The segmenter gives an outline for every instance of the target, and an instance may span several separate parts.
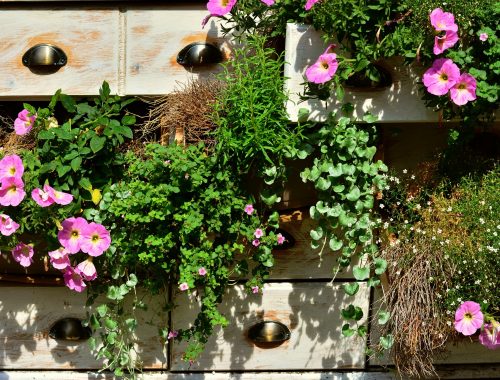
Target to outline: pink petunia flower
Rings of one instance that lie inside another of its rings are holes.
[[[24,172],[24,168],[22,160],[19,156],[14,154],[15,155],[8,155],[4,157],[0,160],[0,180],[6,177],[14,177],[21,178]]]
[[[316,62],[312,65],[307,68],[305,74],[308,81],[313,83],[320,84],[325,83],[332,79],[338,68],[338,64],[335,53],[329,53],[327,52],[336,45],[329,45],[323,54],[319,56]]]
[[[89,255],[94,257],[102,255],[109,247],[111,243],[111,239],[109,231],[107,231],[105,227],[100,224],[92,222],[86,226],[83,230],[82,235],[82,240],[80,244],[81,250]]]
[[[54,200],[50,193],[43,190],[39,188],[35,188],[32,192],[31,194],[32,198],[39,206],[43,207],[47,207],[53,204]]]
[[[274,5],[275,1],[276,0],[261,0],[261,2],[262,2],[268,6],[270,6]]]
[[[252,204],[247,204],[244,209],[244,212],[248,215],[252,215],[254,211],[254,208]]]
[[[24,267],[28,267],[33,263],[33,259],[32,258],[34,254],[34,250],[33,247],[22,242],[19,243],[19,244],[15,246],[11,253],[15,261],[19,263],[20,265]]]
[[[263,235],[263,230],[259,228],[257,228],[254,233],[254,236],[258,239],[262,237]]]
[[[481,33],[479,37],[480,40],[484,42],[485,41],[487,40],[489,36],[488,35],[487,33]]]
[[[489,349],[495,350],[500,348],[500,324],[494,320],[492,323],[486,324],[484,325],[482,330],[479,336],[479,340],[481,344]]]
[[[209,0],[207,4],[207,8],[211,15],[216,16],[222,16],[230,12],[234,6],[236,4],[237,0]]]
[[[306,4],[305,5],[305,10],[310,10],[314,4],[315,4],[321,0],[307,0]]]
[[[198,270],[198,274],[201,276],[205,276],[207,273],[206,269],[204,267],[200,267]]]
[[[260,290],[259,286],[252,286],[251,289],[253,294],[255,294],[259,293],[259,288]]]
[[[0,197],[0,205],[5,206],[18,206],[24,198],[26,194],[24,190],[24,184],[21,178],[17,177],[5,177],[1,180]]]
[[[177,330],[173,330],[169,332],[167,338],[168,340],[176,338],[178,336],[178,332]]]
[[[79,270],[81,276],[87,281],[92,281],[97,278],[97,272],[95,266],[92,261],[92,260],[91,256],[88,259],[78,264],[76,268]]]
[[[256,247],[258,247],[260,245],[260,241],[259,239],[255,239],[252,241],[252,245]]]
[[[463,73],[458,79],[456,83],[450,90],[450,97],[454,103],[460,106],[465,104],[476,99],[476,79],[471,75],[467,73]]]
[[[451,59],[441,58],[435,60],[431,68],[426,71],[423,76],[423,82],[429,93],[440,96],[446,94],[450,88],[454,86],[460,76],[460,72],[458,67]]]
[[[63,221],[62,224],[63,229],[58,232],[58,239],[62,246],[67,249],[71,253],[76,253],[80,251],[83,238],[83,234],[88,226],[88,222],[84,219],[80,217],[76,218],[72,217]]]
[[[433,52],[436,56],[442,53],[447,49],[453,46],[458,42],[459,38],[457,33],[452,31],[447,30],[444,35],[435,37],[435,43],[433,48]]]
[[[65,284],[68,288],[77,292],[82,292],[86,287],[86,285],[80,272],[78,268],[67,267],[65,271],[63,276],[65,283]]]
[[[282,245],[285,241],[286,240],[284,236],[280,233],[278,233],[277,236],[277,243],[278,245]]]
[[[60,205],[66,205],[72,202],[73,200],[73,195],[71,194],[59,191],[56,190],[47,184],[45,184],[44,187],[44,191],[48,193],[53,198],[54,202]]]
[[[182,282],[179,286],[179,290],[184,291],[188,290],[189,288],[188,284],[185,281],[183,284]]]
[[[54,268],[59,270],[63,270],[70,266],[71,265],[69,257],[69,253],[65,248],[61,247],[59,249],[52,251],[48,252],[48,254],[50,258],[50,262]]]
[[[32,115],[32,116],[29,115],[29,111],[25,109],[24,109],[18,114],[18,118],[15,119],[14,124],[15,133],[18,135],[23,135],[29,133],[33,126],[36,119],[36,115]]]
[[[435,8],[430,14],[430,21],[432,25],[436,31],[450,31],[457,32],[458,27],[455,23],[454,16],[452,13],[446,12],[439,8]]]
[[[484,321],[484,317],[481,311],[480,305],[473,301],[464,301],[459,307],[456,311],[455,316],[455,320],[454,325],[456,330],[466,336],[469,336],[475,333],[482,325]]]
[[[12,220],[11,217],[5,214],[0,214],[0,233],[5,236],[9,236],[13,234],[19,227],[20,225]]]

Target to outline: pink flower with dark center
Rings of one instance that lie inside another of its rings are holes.
[[[456,311],[455,316],[455,320],[454,325],[456,330],[466,336],[469,336],[475,333],[482,326],[484,321],[484,317],[481,311],[480,305],[478,303],[471,301],[467,301],[462,303]]]
[[[44,187],[44,191],[48,193],[52,198],[54,202],[60,205],[66,205],[72,202],[73,200],[73,195],[64,192],[58,191],[53,188],[47,184],[45,184]]]
[[[456,83],[460,76],[460,72],[458,66],[454,64],[451,59],[441,58],[435,60],[432,67],[425,72],[423,76],[423,82],[429,93],[440,96],[446,94]]]
[[[11,217],[5,214],[0,214],[0,233],[5,236],[9,236],[13,234],[19,227],[20,225],[12,220]]]
[[[482,330],[479,336],[479,340],[481,344],[489,349],[495,350],[500,348],[500,324],[494,320],[492,323],[486,324],[484,325]]]
[[[458,79],[454,86],[450,90],[450,96],[453,102],[459,106],[464,105],[468,102],[476,99],[476,79],[471,75],[467,73],[463,73]]]
[[[252,245],[256,247],[258,247],[260,244],[260,240],[256,239],[255,238],[252,242]]]
[[[338,68],[338,64],[335,53],[328,53],[329,50],[336,46],[334,45],[329,45],[323,54],[319,56],[316,62],[312,65],[307,68],[305,74],[308,81],[313,83],[320,84],[325,83],[332,79]]]
[[[259,293],[259,288],[260,290],[259,286],[252,286],[251,289],[253,294],[255,294]]]
[[[282,245],[285,241],[286,240],[284,236],[280,233],[278,233],[277,236],[277,243],[278,245]]]
[[[82,292],[86,287],[86,285],[80,272],[78,268],[67,267],[65,271],[63,276],[65,283],[65,284],[68,288],[77,292]]]
[[[254,211],[254,208],[252,204],[247,204],[244,209],[244,212],[248,215],[252,215]]]
[[[4,157],[0,160],[0,180],[6,177],[14,177],[21,178],[24,172],[24,168],[22,160],[19,156],[14,154],[15,155],[8,155]]]
[[[62,246],[67,249],[69,253],[76,253],[80,251],[82,242],[84,240],[83,235],[84,232],[88,226],[88,222],[84,219],[80,217],[76,218],[72,217],[63,221],[62,224],[63,229],[58,232],[58,239]]]
[[[275,1],[276,0],[261,0],[262,2],[268,6],[270,6],[274,5]]]
[[[181,283],[179,286],[179,290],[184,291],[188,290],[189,288],[188,284],[184,282],[185,283]]]
[[[92,222],[83,230],[82,235],[82,240],[80,246],[82,251],[94,257],[102,255],[109,247],[111,243],[111,239],[109,231],[107,231],[105,227],[100,224]]]
[[[54,203],[54,199],[52,198],[51,194],[39,188],[35,188],[32,192],[31,195],[33,199],[39,206],[43,207],[47,207],[53,204]]]
[[[314,4],[315,4],[321,0],[307,0],[306,4],[305,5],[305,10],[310,10]]]
[[[11,253],[15,261],[17,261],[20,265],[24,267],[28,267],[32,264],[33,260],[32,258],[34,254],[34,250],[32,246],[21,242],[17,245],[14,248]]]
[[[52,251],[48,252],[48,254],[50,258],[50,262],[54,268],[59,270],[63,270],[70,266],[71,265],[69,257],[69,253],[65,248],[61,247],[59,249]]]
[[[6,177],[1,180],[0,197],[0,205],[5,206],[18,206],[24,198],[26,194],[24,190],[24,184],[21,178],[17,177]]]
[[[254,233],[254,236],[258,239],[262,237],[263,235],[263,230],[259,228],[257,228]]]
[[[176,338],[178,336],[178,332],[177,330],[173,330],[169,332],[167,338],[168,340]]]
[[[487,40],[489,36],[488,35],[487,33],[481,33],[479,37],[480,40],[484,42],[485,41]]]
[[[200,267],[198,270],[198,274],[201,276],[205,276],[207,273],[206,269],[204,267]]]
[[[207,4],[207,8],[211,15],[216,16],[222,16],[230,12],[236,3],[236,0],[209,0]]]
[[[18,118],[15,119],[14,124],[15,133],[18,135],[23,135],[29,133],[33,126],[36,119],[36,115],[31,116],[29,115],[29,111],[25,109],[24,109],[18,114]]]
[[[97,274],[95,266],[92,261],[92,257],[89,257],[88,259],[78,264],[76,268],[79,270],[81,276],[87,281],[92,281],[97,278]]]
[[[435,8],[430,14],[430,21],[432,25],[436,31],[450,31],[457,32],[458,27],[455,23],[454,16],[452,13],[446,12],[439,8]]]
[[[459,38],[457,33],[452,31],[447,30],[444,35],[435,37],[435,42],[433,50],[434,55],[439,55],[447,49],[453,46],[458,42]]]

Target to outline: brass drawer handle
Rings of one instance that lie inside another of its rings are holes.
[[[222,52],[214,45],[210,43],[200,42],[196,42],[190,44],[185,47],[178,53],[177,58],[177,63],[183,66],[190,67],[197,67],[214,64],[222,62],[223,58]]]
[[[82,325],[82,321],[77,318],[63,318],[54,323],[49,332],[49,337],[56,340],[71,341],[83,341],[91,338],[92,332],[90,328]]]
[[[281,322],[273,321],[262,321],[252,326],[248,331],[248,335],[249,339],[256,343],[281,343],[289,339],[291,335],[289,328]]]
[[[32,47],[23,55],[22,59],[23,65],[24,65],[30,68],[50,68],[57,69],[63,66],[67,63],[67,57],[63,50],[56,46],[49,44],[43,43],[45,44],[39,44]]]

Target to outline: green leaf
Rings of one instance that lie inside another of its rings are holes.
[[[323,228],[320,226],[317,227],[317,228],[310,231],[310,235],[313,240],[319,240],[323,237],[324,233]]]
[[[388,336],[382,336],[380,339],[380,343],[383,348],[386,349],[386,350],[391,348],[393,344],[393,335],[391,334],[386,335]]]
[[[370,277],[367,282],[367,285],[370,287],[375,287],[379,286],[381,282],[380,279],[374,277]]]
[[[382,274],[386,271],[387,267],[387,261],[384,259],[380,258],[376,258],[374,261],[375,267],[375,272],[377,275],[381,275]]]
[[[74,99],[70,96],[64,94],[60,94],[59,98],[63,106],[68,112],[73,113],[76,111],[76,103]]]
[[[127,286],[132,288],[136,286],[138,282],[138,279],[136,275],[132,273],[132,274],[129,275],[129,278],[127,282],[126,283]]]
[[[124,115],[121,121],[122,124],[126,126],[133,125],[136,123],[136,117],[132,115]]]
[[[363,121],[367,123],[373,123],[377,121],[378,119],[377,117],[368,112],[363,116]]]
[[[75,157],[71,162],[71,164],[70,164],[73,171],[76,172],[78,171],[80,167],[82,162],[82,158],[78,156],[79,157]]]
[[[358,187],[357,186],[353,186],[350,190],[348,194],[346,194],[346,199],[350,200],[348,201],[354,202],[358,200],[361,194],[361,193]]]
[[[359,326],[357,330],[358,336],[362,337],[363,339],[367,334],[367,327],[364,325],[360,326]]]
[[[390,317],[390,312],[388,311],[381,310],[378,314],[378,324],[383,325],[384,325],[389,321]]]
[[[298,111],[298,122],[303,123],[307,121],[309,117],[310,112],[308,109],[304,108],[300,108]]]
[[[331,183],[329,180],[322,177],[321,177],[316,181],[315,186],[318,190],[324,191],[329,189],[331,185]]]
[[[62,177],[71,170],[71,166],[65,165],[58,165],[57,168],[58,177],[60,178]]]
[[[350,296],[351,296],[355,295],[358,291],[360,286],[359,285],[357,282],[352,282],[350,283],[345,283],[343,286],[344,292]]]
[[[61,93],[61,89],[58,89],[55,93],[51,98],[50,102],[48,106],[48,108],[52,110],[54,109],[56,105],[58,100]]]
[[[118,323],[114,320],[109,318],[106,318],[104,322],[104,326],[108,329],[110,330],[114,330],[118,327]]]
[[[329,246],[332,251],[337,251],[342,248],[343,244],[343,242],[335,236],[332,236],[329,241]]]
[[[368,267],[362,267],[355,265],[353,268],[353,274],[356,280],[361,281],[362,281],[368,278],[370,274],[370,268]]]
[[[80,179],[78,183],[84,189],[90,191],[92,190],[92,186],[91,183],[89,179],[84,177],[85,178]]]
[[[90,148],[92,149],[93,153],[97,153],[99,151],[103,148],[107,138],[98,136],[93,136],[90,142]]]
[[[346,323],[346,324],[343,325],[342,330],[342,335],[345,337],[350,337],[354,335],[355,334],[355,330],[350,328],[350,325]]]
[[[53,131],[49,130],[41,130],[38,134],[38,139],[41,140],[51,140],[55,138]]]

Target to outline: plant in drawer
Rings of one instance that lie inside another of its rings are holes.
[[[382,253],[389,263],[388,282],[383,299],[392,316],[384,329],[395,337],[392,355],[399,370],[409,376],[431,376],[434,372],[434,361],[444,352],[446,343],[470,337],[490,350],[500,348],[500,333],[498,321],[500,317],[499,278],[500,221],[499,194],[500,174],[498,168],[498,155],[486,158],[485,152],[472,152],[461,145],[458,156],[451,160],[449,151],[440,165],[439,176],[428,177],[407,173],[400,179],[394,176],[389,177],[389,188],[385,191],[380,205],[387,213],[386,227],[390,233]],[[490,135],[492,139],[498,143],[498,138]],[[482,352],[483,361],[488,352]]]
[[[448,4],[438,1],[406,0],[390,0],[374,3],[345,0],[289,1],[275,2],[267,7],[255,0],[239,0],[223,16],[231,30],[264,33],[271,36],[287,34],[287,58],[289,65],[284,72],[289,78],[287,88],[293,92],[288,108],[292,120],[296,120],[297,102],[307,101],[306,106],[312,109],[316,120],[325,120],[329,111],[339,109],[344,99],[356,103],[357,116],[361,117],[363,111],[370,111],[388,122],[407,120],[421,121],[458,119],[468,126],[479,120],[492,119],[498,106],[498,62],[500,50],[496,33],[498,10],[495,1],[463,0]],[[444,61],[453,66],[453,70],[440,71]],[[336,56],[334,61],[325,60],[327,55]],[[408,112],[400,112],[405,105],[409,108]]]

